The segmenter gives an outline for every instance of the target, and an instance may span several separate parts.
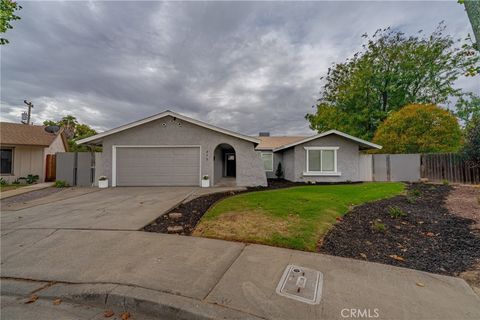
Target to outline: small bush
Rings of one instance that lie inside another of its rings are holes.
[[[408,196],[407,197],[407,202],[409,202],[411,204],[415,204],[416,202],[416,197],[410,195]]]
[[[19,185],[20,183],[19,179],[15,179],[12,183],[12,185]]]
[[[279,162],[276,170],[275,174],[278,179],[282,178],[284,173],[283,171],[281,162]]]
[[[443,179],[442,182],[442,184],[448,186],[449,185],[449,181],[447,179]]]
[[[421,190],[418,188],[414,188],[409,191],[409,195],[415,197],[420,197],[421,195]]]
[[[0,178],[0,185],[4,186],[8,185],[8,183],[4,178]]]
[[[37,182],[39,178],[39,175],[36,175],[28,174],[26,178],[26,181],[28,184],[32,184]]]
[[[388,212],[390,216],[390,217],[395,218],[406,216],[406,213],[401,209],[395,206],[394,207],[390,207],[388,208]]]
[[[386,225],[382,223],[378,222],[374,222],[373,227],[375,231],[380,232],[384,232],[386,229]]]
[[[68,183],[67,185],[66,181],[60,180],[56,180],[54,186],[57,188],[63,188],[68,187]]]

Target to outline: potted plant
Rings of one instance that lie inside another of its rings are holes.
[[[98,186],[100,188],[108,188],[108,178],[105,176],[101,176],[99,177]]]
[[[207,175],[205,175],[202,177],[201,186],[205,188],[205,187],[209,187],[210,185],[209,176]]]

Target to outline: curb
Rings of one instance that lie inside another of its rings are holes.
[[[2,279],[1,294],[8,296],[20,296],[27,297],[34,294],[44,299],[60,299],[64,301],[84,304],[107,309],[120,309],[134,313],[141,313],[149,316],[161,318],[187,320],[194,319],[198,320],[215,319],[249,319],[256,320],[263,319],[253,315],[195,299],[139,287],[106,283],[102,284],[79,284],[33,281],[13,279]]]

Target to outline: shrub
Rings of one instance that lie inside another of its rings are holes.
[[[383,146],[382,153],[420,153],[443,152],[456,152],[462,147],[462,132],[455,116],[449,111],[434,105],[411,104],[406,106],[399,110],[391,113],[387,118],[378,128],[372,141]]]
[[[443,179],[442,182],[443,185],[448,186],[449,185],[449,181],[447,179]]]
[[[390,217],[395,218],[406,216],[406,213],[401,209],[399,207],[393,206],[388,208],[388,212],[390,216]]]
[[[209,180],[209,176],[207,175],[205,175],[201,178],[204,180]]]
[[[68,183],[67,185],[66,181],[62,180],[56,180],[54,186],[57,188],[63,188],[68,187]]]
[[[8,185],[8,183],[4,178],[0,178],[0,185],[4,186]]]
[[[407,202],[409,202],[411,204],[415,204],[416,202],[416,198],[413,196],[409,195],[408,197],[407,195]]]
[[[279,161],[275,174],[278,179],[282,178],[284,173],[282,167],[282,165]]]
[[[375,231],[380,232],[384,232],[386,229],[386,225],[382,223],[378,222],[374,222],[373,227]]]
[[[410,190],[409,193],[411,196],[415,197],[419,197],[421,196],[421,192],[420,189],[416,188],[414,188]]]
[[[99,181],[103,181],[107,180],[107,177],[105,176],[100,176],[99,179]]]
[[[26,178],[26,181],[28,184],[32,184],[37,182],[39,178],[39,175],[36,175],[28,174]]]

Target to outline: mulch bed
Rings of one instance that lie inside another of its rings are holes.
[[[224,192],[207,195],[196,198],[186,203],[183,203],[170,211],[166,214],[160,216],[153,222],[143,228],[144,231],[162,233],[175,233],[185,235],[190,235],[201,218],[210,207],[218,201],[230,196],[241,193],[246,191],[234,191],[230,192]],[[184,229],[174,231],[167,228],[177,227],[180,226]],[[174,217],[176,213],[180,213],[181,217]]]
[[[467,270],[480,260],[480,233],[472,228],[474,221],[451,213],[445,206],[446,198],[453,188],[445,185],[419,184],[409,184],[408,189],[408,194],[361,205],[355,208],[347,214],[336,224],[319,245],[318,252],[334,255],[376,262],[448,275],[457,275],[461,272]],[[396,207],[403,211],[406,215],[402,217],[392,218],[389,211],[390,207]],[[379,224],[383,225],[385,229],[381,228]]]
[[[143,228],[144,231],[162,233],[172,233],[186,235],[190,235],[197,224],[210,207],[219,201],[230,196],[242,193],[256,191],[272,190],[300,186],[311,185],[303,182],[293,182],[282,179],[268,179],[268,187],[251,187],[243,191],[236,191],[219,193],[202,196],[182,204],[171,210],[166,214],[160,216],[153,222]],[[352,182],[345,182],[344,184],[349,184]],[[315,185],[325,185],[319,183]],[[325,183],[329,185],[334,183]],[[169,214],[174,213],[173,216]]]

